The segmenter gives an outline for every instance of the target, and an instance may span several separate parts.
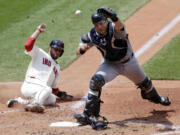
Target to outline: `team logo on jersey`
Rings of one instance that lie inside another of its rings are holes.
[[[50,67],[51,65],[51,61],[46,58],[43,58],[43,64],[44,64]]]
[[[100,44],[104,46],[108,43],[107,42],[105,38],[101,38],[100,40]]]

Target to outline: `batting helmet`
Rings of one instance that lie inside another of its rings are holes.
[[[103,20],[107,20],[108,19],[100,14],[98,14],[97,12],[95,13],[91,16],[92,22],[94,24],[99,22]]]
[[[62,49],[60,50],[62,51],[61,55],[61,57],[64,51],[64,45],[63,41],[59,40],[52,40],[50,44],[51,47],[56,48]]]

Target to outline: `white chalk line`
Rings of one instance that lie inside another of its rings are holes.
[[[149,48],[157,41],[163,36],[171,29],[177,24],[179,23],[180,19],[180,14],[176,17],[167,25],[159,32],[156,34],[148,41],[136,52],[135,56],[138,57],[140,56]]]
[[[174,134],[172,135],[177,134],[179,134],[180,132],[180,126],[169,125],[165,124],[157,124],[157,126],[163,127],[170,130],[174,130],[172,131],[168,131],[160,133],[150,134],[153,135],[169,135]]]
[[[25,110],[22,108],[18,109],[10,110],[4,111],[0,111],[0,114],[5,114],[15,112],[19,112]]]
[[[180,132],[180,125],[175,126],[175,125],[166,124],[160,123],[156,123],[143,120],[124,120],[126,121],[118,122],[118,124],[123,124],[131,122],[132,123],[141,123],[150,124],[154,124],[159,127],[162,127],[169,130],[174,130],[172,131],[168,131],[161,133],[149,134],[152,135],[164,135],[179,134]]]
[[[154,135],[169,135],[174,134],[172,135],[179,134],[180,134],[180,130],[176,131],[171,131],[163,133],[151,134]]]
[[[136,51],[135,56],[138,57],[140,56],[149,48],[157,41],[159,41],[157,40],[163,36],[178,23],[180,22],[180,14],[177,16],[167,25],[156,34],[147,42],[138,50]],[[86,93],[86,95],[79,101],[72,106],[72,109],[77,109],[81,107],[81,105],[82,107],[84,103],[83,99],[86,98],[86,97],[88,93]],[[104,87],[108,85],[109,83],[104,86]]]

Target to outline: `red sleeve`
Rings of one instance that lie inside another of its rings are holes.
[[[52,93],[56,95],[56,93],[60,92],[59,91],[59,88],[52,88]]]
[[[27,52],[31,51],[34,45],[36,39],[32,38],[33,37],[29,37],[26,42],[25,44],[25,48]]]

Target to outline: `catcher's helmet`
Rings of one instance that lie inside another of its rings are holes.
[[[56,48],[62,49],[60,50],[62,51],[61,55],[61,57],[64,51],[64,45],[63,41],[59,40],[52,40],[50,44],[51,47]]]
[[[107,18],[96,12],[97,13],[94,13],[91,17],[93,25],[94,24],[99,22],[103,20],[107,20]]]

